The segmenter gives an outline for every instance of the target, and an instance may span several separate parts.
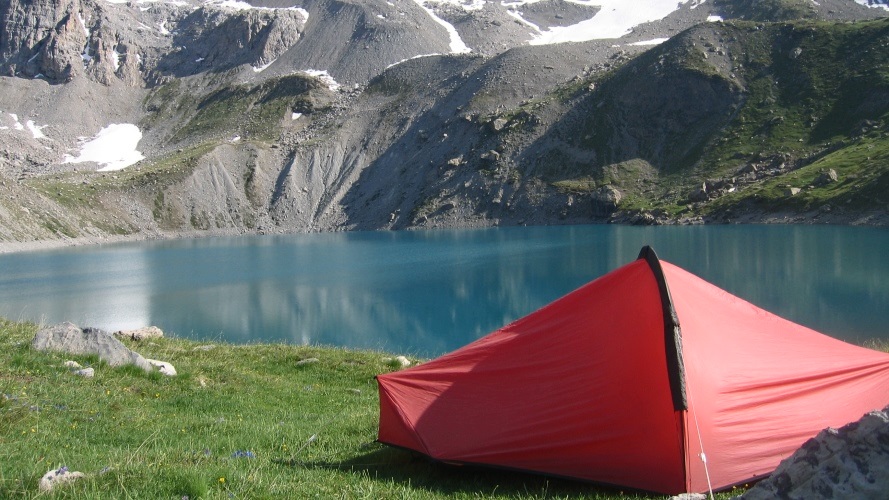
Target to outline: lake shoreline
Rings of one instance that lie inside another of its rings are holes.
[[[146,241],[134,241],[135,236],[73,242],[84,246],[0,255],[0,267],[7,269],[0,283],[0,313],[9,317],[51,321],[69,320],[112,331],[152,324],[188,338],[226,339],[233,342],[286,340],[410,352],[424,355],[449,351],[553,301],[592,280],[636,259],[640,248],[649,244],[664,259],[747,301],[816,330],[851,341],[882,337],[889,318],[880,306],[889,291],[883,279],[889,268],[873,249],[886,246],[889,235],[883,227],[814,224],[738,224],[635,226],[610,224],[387,231],[364,231],[261,235],[202,231],[195,240],[182,233],[156,234]]]
[[[245,231],[235,228],[204,230],[143,231],[125,235],[103,235],[24,241],[0,241],[0,254],[40,251],[70,247],[111,244],[141,241],[187,239],[197,239],[227,236],[240,236],[306,234],[320,232],[340,232],[344,230],[331,231],[283,230],[273,232]],[[832,214],[818,211],[804,214],[796,213],[774,213],[766,215],[745,214],[734,220],[698,222],[694,224],[675,223],[667,225],[739,225],[762,224],[825,225],[835,225],[877,227],[889,228],[889,212],[883,211],[853,215],[847,214]],[[468,224],[449,227],[420,227],[405,229],[409,231],[416,230],[453,229],[483,227],[478,224]],[[608,222],[591,222],[584,224],[550,224],[554,225],[579,225],[608,224]],[[504,227],[491,220],[490,226]]]

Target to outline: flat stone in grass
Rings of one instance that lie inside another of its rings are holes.
[[[151,371],[153,368],[145,358],[129,349],[111,334],[102,330],[93,328],[82,329],[69,322],[65,322],[44,328],[37,332],[32,342],[32,347],[37,350],[63,352],[76,355],[96,355],[111,366],[120,366],[128,364],[136,365],[146,371]]]
[[[159,328],[155,326],[148,326],[137,329],[117,331],[113,333],[116,338],[124,338],[139,341],[146,339],[155,339],[164,337],[163,331]]]

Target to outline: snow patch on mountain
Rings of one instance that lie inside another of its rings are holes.
[[[48,125],[41,125],[43,126],[38,125],[32,120],[28,120],[25,125],[27,129],[31,132],[34,139],[39,139],[48,138],[43,134],[42,129]]]
[[[78,12],[77,14],[77,18],[81,26],[86,37],[89,39],[91,35],[90,31],[87,26],[86,21],[83,16],[82,13]]]
[[[509,16],[513,17],[516,21],[529,27],[539,33],[541,32],[541,29],[535,24],[525,19],[520,11],[510,9],[506,11]]]
[[[289,7],[279,8],[254,6],[247,2],[242,0],[206,0],[204,5],[225,9],[237,11],[250,10],[257,10],[278,11],[282,10],[295,11],[299,12],[307,22],[309,14],[306,9],[299,7]]]
[[[501,3],[509,9],[510,15],[539,32],[528,43],[532,45],[542,45],[571,42],[581,42],[601,39],[618,38],[632,32],[633,28],[641,24],[661,20],[684,5],[691,0],[637,0],[630,2],[623,0],[572,0],[576,4],[601,8],[594,17],[573,25],[561,27],[551,27],[545,31],[523,18],[520,10],[521,6],[537,2],[541,0],[520,0]],[[703,2],[695,1],[694,6],[699,5]]]
[[[272,65],[277,59],[273,59],[273,60],[265,64],[258,66],[252,66],[252,68],[255,73],[259,73],[263,71]],[[200,58],[201,60],[204,58]]]
[[[182,7],[190,6],[189,2],[182,0],[112,0],[104,0],[106,3],[122,5],[132,3],[138,5],[154,3],[158,3]],[[146,10],[140,7],[140,10]]]
[[[32,120],[28,120],[23,124],[20,120],[18,114],[12,113],[6,113],[12,120],[12,129],[19,131],[29,131],[34,139],[45,139],[48,137],[41,131],[48,126],[46,125],[39,125]],[[7,125],[0,125],[0,130],[9,130],[11,126]]]
[[[647,40],[630,43],[627,45],[634,46],[652,46],[662,44],[670,38],[657,38],[655,39]]]
[[[442,0],[414,0],[435,22],[445,28],[449,35],[450,39],[450,46],[451,53],[458,54],[465,53],[469,53],[473,50],[467,46],[462,40],[456,29],[449,23],[437,15],[431,8],[426,5],[428,3],[448,3],[462,6],[462,2]]]
[[[135,124],[111,124],[101,130],[93,137],[89,139],[82,139],[78,156],[64,155],[63,163],[95,162],[101,164],[99,171],[109,171],[120,170],[135,164],[145,158],[141,152],[136,149],[143,134]]]
[[[861,5],[872,8],[881,8],[885,10],[889,11],[889,3],[886,3],[886,0],[882,0],[883,3],[881,3],[881,0],[855,0],[855,2]]]
[[[9,115],[13,118],[14,122],[13,126],[15,130],[24,130],[24,125],[21,124],[19,120],[18,115],[13,113],[9,113]]]
[[[426,3],[433,3],[450,5],[458,7],[466,11],[477,11],[483,9],[486,0],[426,0]]]
[[[308,75],[319,79],[328,86],[331,91],[336,91],[342,86],[325,70],[319,70],[309,69],[302,72]]]
[[[428,57],[440,56],[443,54],[435,53],[428,54],[422,54],[413,56],[409,58],[403,59],[397,62],[393,63],[389,65],[385,68],[387,70],[398,65],[411,60]]]

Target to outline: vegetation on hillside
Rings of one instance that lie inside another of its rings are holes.
[[[561,188],[594,190],[605,185],[616,185],[625,195],[622,210],[651,210],[663,213],[714,216],[750,211],[760,213],[808,211],[830,205],[853,211],[886,210],[885,191],[889,168],[884,156],[889,144],[889,19],[852,23],[830,23],[812,20],[783,23],[728,22],[697,26],[629,62],[617,71],[588,81],[594,90],[576,97],[576,109],[582,110],[570,146],[592,149],[598,165],[579,163],[572,168],[562,168],[560,178],[546,179]],[[614,178],[615,167],[641,161],[655,168],[656,176]],[[822,185],[814,181],[833,168],[838,180]],[[790,187],[800,188],[801,196],[785,194]]]
[[[310,113],[324,111],[330,103],[331,95],[318,79],[300,74],[295,74],[269,80],[257,85],[224,85],[208,91],[185,88],[181,80],[173,80],[154,89],[145,101],[144,106],[149,113],[143,124],[148,129],[163,123],[172,121],[181,125],[171,132],[170,142],[174,144],[185,144],[210,140],[229,140],[234,135],[256,140],[273,141],[279,137],[282,122],[289,121],[292,113]],[[191,82],[196,86],[202,82]]]

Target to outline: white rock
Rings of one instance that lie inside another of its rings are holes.
[[[72,372],[76,375],[81,376],[87,378],[93,378],[94,376],[94,368],[90,367],[82,369]]]
[[[157,360],[151,359],[145,359],[151,365],[157,368],[160,373],[167,376],[175,376],[178,374],[172,364],[165,362]]]
[[[411,366],[412,362],[403,355],[400,355],[394,358],[383,358],[382,362],[389,364],[394,362],[399,364],[401,368],[405,368]]]
[[[73,369],[78,369],[82,368],[82,365],[81,365],[75,361],[71,360],[67,360],[64,364],[65,367]]]
[[[77,480],[86,476],[81,472],[69,472],[66,466],[61,468],[48,471],[39,481],[39,490],[42,492],[51,492],[55,487]]]
[[[296,366],[300,366],[304,365],[317,363],[321,361],[317,358],[312,357],[310,358],[303,359],[301,360],[296,362]]]

